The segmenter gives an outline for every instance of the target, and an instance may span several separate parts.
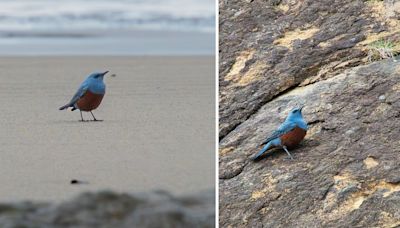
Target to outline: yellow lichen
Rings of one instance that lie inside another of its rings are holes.
[[[263,71],[267,66],[264,62],[258,61],[249,66],[247,71],[243,73],[243,71],[246,66],[247,61],[251,60],[254,56],[255,50],[247,50],[249,51],[244,51],[237,57],[235,62],[231,68],[229,72],[225,77],[225,80],[234,82],[235,84],[241,86],[245,86],[251,83],[256,80],[262,75]]]
[[[319,132],[320,134],[322,127],[319,125],[315,125],[311,127],[307,130],[307,133],[305,137],[305,139],[310,139],[314,137],[312,136],[318,135]]]
[[[400,24],[399,20],[395,18],[396,12],[400,7],[400,2],[397,1],[392,3],[383,1],[369,1],[368,0],[367,5],[371,11],[369,12],[369,16],[371,16],[383,22],[392,27],[400,25]]]
[[[269,174],[266,174],[264,178],[263,177],[263,182],[264,182],[266,187],[263,189],[252,192],[251,199],[255,200],[266,196],[268,194],[273,194],[275,190],[276,182],[277,184],[278,180],[274,178]]]
[[[331,188],[336,190],[329,191],[323,203],[323,207],[317,211],[317,214],[327,220],[334,220],[349,212],[357,209],[361,206],[365,199],[365,195],[361,192],[357,192],[352,194],[343,202],[336,208],[328,213],[324,211],[336,204],[338,199],[338,193],[347,187],[353,185],[358,185],[358,183],[349,172],[344,172],[333,177],[334,181],[334,186]]]
[[[333,193],[329,193],[326,198],[326,202],[324,202],[324,207],[321,209],[317,211],[318,217],[319,216],[329,221],[335,220],[352,211],[356,210],[361,206],[365,199],[365,197],[361,195],[349,198],[349,199],[342,203],[336,208],[328,213],[324,213],[325,210],[331,206],[334,205],[337,200],[337,196]]]
[[[340,175],[337,175],[333,177],[333,178],[335,182],[335,188],[339,190],[340,190],[351,184],[354,184],[358,182],[352,177],[350,173],[346,172],[345,172]]]
[[[352,210],[356,210],[357,209],[361,206],[365,199],[365,197],[363,196],[358,196],[360,197],[355,198],[352,203],[351,206],[352,204]]]
[[[372,15],[370,16],[377,18],[377,17],[381,17],[385,15],[385,6],[383,1],[368,1],[367,4],[367,6],[371,9],[372,13]]]
[[[239,79],[238,84],[241,86],[245,86],[258,79],[259,79],[263,72],[264,71],[262,70],[266,68],[266,64],[261,62],[256,62],[256,63],[252,65],[248,71]]]
[[[297,29],[293,31],[289,31],[285,33],[283,37],[278,39],[274,41],[274,44],[277,45],[284,46],[290,49],[292,49],[292,43],[293,41],[298,39],[303,40],[313,37],[315,33],[316,33],[320,30],[318,28],[312,27],[311,28],[304,30]]]
[[[253,192],[251,197],[252,199],[256,199],[261,198],[265,196],[265,192],[263,191],[256,191],[254,192]]]
[[[279,9],[284,12],[286,13],[289,9],[289,6],[284,4],[280,4],[278,5],[278,9]]]
[[[395,91],[400,91],[400,83],[398,83],[396,84],[391,88]],[[400,69],[399,70],[400,72]]]
[[[376,187],[376,189],[382,189],[387,190],[383,193],[383,197],[387,197],[393,193],[396,192],[400,191],[400,184],[395,184],[389,183],[382,181]]]
[[[370,169],[377,166],[379,163],[376,161],[377,160],[371,157],[369,157],[367,158],[363,161],[365,166],[366,166],[367,169]]]
[[[236,61],[235,62],[231,68],[229,72],[225,77],[225,80],[231,80],[235,79],[240,72],[244,69],[246,62],[252,58],[255,52],[255,50],[246,50],[248,51],[243,51],[236,57]]]
[[[269,208],[265,207],[261,209],[260,212],[262,214],[266,214],[271,210]]]
[[[229,147],[225,148],[220,148],[219,151],[219,155],[222,156],[223,156],[234,150],[234,147]]]

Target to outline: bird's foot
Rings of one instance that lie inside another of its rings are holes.
[[[91,120],[97,122],[102,122],[104,120],[95,119]]]
[[[287,159],[293,160],[293,157],[287,149],[287,147],[285,146],[281,147],[284,149],[288,156]]]
[[[288,156],[283,159],[285,160],[294,160],[293,156],[288,157],[290,156]]]

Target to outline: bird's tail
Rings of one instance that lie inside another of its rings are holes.
[[[59,110],[63,110],[68,108],[69,106],[70,108],[70,104],[67,104],[59,108]]]
[[[252,160],[256,160],[266,152],[267,150],[271,148],[271,142],[268,142],[256,155],[252,157]]]

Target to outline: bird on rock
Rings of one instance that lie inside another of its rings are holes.
[[[261,156],[268,150],[275,147],[279,147],[284,149],[288,155],[290,159],[294,159],[288,150],[288,148],[292,148],[300,143],[304,138],[306,134],[308,127],[306,122],[303,118],[302,113],[302,107],[296,108],[291,111],[284,122],[280,126],[277,130],[272,133],[271,136],[266,139],[261,145],[265,145],[256,155],[251,158],[256,161]]]
[[[81,111],[90,112],[93,117],[93,121],[102,121],[96,119],[92,112],[95,109],[99,106],[105,94],[105,89],[106,87],[103,81],[104,76],[109,72],[106,71],[102,73],[93,73],[88,76],[82,83],[75,94],[72,98],[69,103],[59,108],[59,110],[63,110],[72,107],[71,111],[79,109],[81,117],[81,121],[84,121]]]

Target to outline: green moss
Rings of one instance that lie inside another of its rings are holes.
[[[377,41],[376,41],[368,45],[368,59],[370,62],[384,59],[388,59],[390,58],[394,60],[395,60],[395,56],[399,54],[399,51],[400,43],[396,43],[388,40],[384,40],[382,39]]]

